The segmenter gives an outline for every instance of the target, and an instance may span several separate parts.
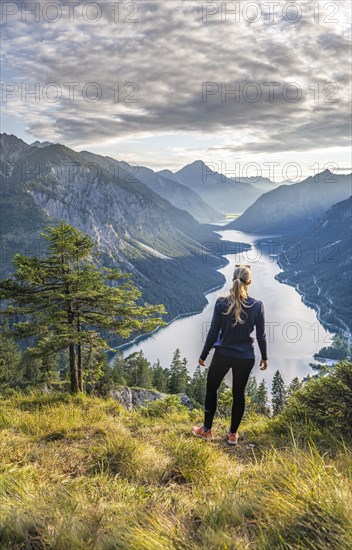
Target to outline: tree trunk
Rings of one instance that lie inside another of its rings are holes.
[[[71,392],[76,394],[79,390],[78,381],[78,376],[75,358],[75,355],[74,342],[71,341],[69,344],[69,356],[70,370],[71,388]]]
[[[77,361],[78,379],[78,383],[79,391],[83,392],[83,382],[82,361],[82,350],[80,340],[78,340],[77,349]],[[78,338],[81,331],[80,316],[79,308],[79,304],[77,304],[77,318],[76,327]]]
[[[81,346],[79,343],[77,346],[77,361],[78,381],[78,385],[79,391],[83,392],[83,380],[82,363],[82,359]]]

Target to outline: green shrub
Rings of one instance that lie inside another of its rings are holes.
[[[140,408],[139,410],[142,416],[155,417],[159,417],[161,418],[168,414],[176,412],[180,412],[184,411],[185,407],[181,402],[179,397],[175,395],[169,395],[164,398],[151,401],[150,403]]]
[[[303,432],[305,427],[315,430],[331,430],[335,436],[341,436],[351,439],[352,429],[352,362],[344,361],[337,364],[326,377],[312,378],[289,398],[283,411],[272,425],[275,430],[287,431],[290,425],[299,425]]]

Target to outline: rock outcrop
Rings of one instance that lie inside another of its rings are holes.
[[[163,399],[171,394],[162,393],[154,389],[137,388],[133,388],[126,386],[119,386],[118,388],[110,391],[109,396],[115,399],[128,410],[138,409],[143,406],[146,405],[152,401],[159,399]],[[193,407],[191,400],[184,392],[180,394],[177,394],[182,404],[190,409],[194,408]]]

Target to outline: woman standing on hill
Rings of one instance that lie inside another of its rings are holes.
[[[200,427],[193,426],[192,433],[196,436],[208,440],[213,439],[212,425],[217,406],[217,391],[224,377],[231,367],[233,376],[232,390],[233,396],[231,423],[227,436],[229,444],[237,444],[238,438],[238,427],[242,419],[245,407],[245,388],[250,374],[255,362],[253,339],[250,335],[256,326],[256,336],[261,354],[260,370],[266,370],[268,363],[265,327],[264,306],[260,300],[256,300],[248,295],[248,287],[251,283],[251,269],[249,265],[242,265],[236,264],[232,279],[233,283],[228,296],[218,298],[216,302],[210,328],[199,360],[200,365],[205,366],[204,362],[211,349],[216,348],[208,371],[207,378],[204,418],[204,424]]]

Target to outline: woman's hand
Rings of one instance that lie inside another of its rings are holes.
[[[268,366],[268,360],[261,360],[260,363],[260,370],[266,370]]]
[[[201,359],[199,357],[199,362],[198,360],[199,365],[206,367],[205,366],[205,362]]]

